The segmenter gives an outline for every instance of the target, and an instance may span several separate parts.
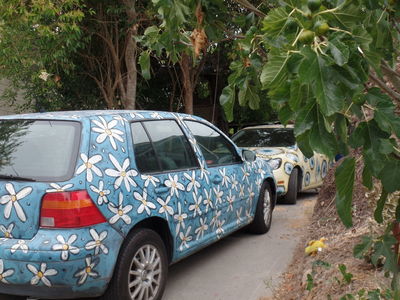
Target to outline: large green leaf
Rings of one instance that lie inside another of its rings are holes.
[[[286,65],[290,56],[287,53],[283,54],[272,54],[268,58],[268,62],[264,66],[260,78],[263,88],[273,89],[278,88],[283,85],[286,81],[288,76],[288,71],[287,73]]]
[[[226,86],[222,91],[221,95],[219,100],[221,105],[224,109],[225,114],[228,121],[229,122],[233,121],[233,109],[235,101],[235,88],[232,86]]]
[[[314,125],[317,106],[315,102],[311,101],[307,104],[307,105],[301,108],[296,118],[295,123],[294,133],[296,137],[301,135],[307,131],[309,131],[312,127]]]
[[[339,40],[338,39],[334,39],[329,42],[328,47],[337,65],[342,66],[348,62],[349,56],[349,48],[343,43]]]
[[[145,51],[143,51],[140,56],[139,59],[139,64],[141,68],[141,73],[144,79],[148,80],[151,78],[150,69],[150,56],[149,52]]]
[[[341,111],[344,105],[344,98],[343,93],[337,81],[337,79],[332,76],[335,72],[327,61],[326,57],[318,54],[310,49],[309,47],[305,47],[302,52],[304,56],[304,58],[299,67],[299,76],[300,82],[309,83],[314,82],[313,89],[317,99],[317,101],[321,107],[322,112],[326,115],[330,116],[337,112]]]
[[[384,234],[383,239],[379,241],[374,244],[374,252],[371,257],[371,260],[375,267],[383,256],[385,258],[384,263],[384,269],[388,271],[394,272],[397,271],[397,256],[392,249],[393,245],[397,242],[393,235]]]
[[[299,147],[302,152],[307,158],[311,158],[314,154],[313,150],[310,145],[309,141],[310,141],[309,135],[309,131],[306,132],[298,136],[296,136],[296,140]]]
[[[342,162],[337,168],[335,172],[336,194],[336,206],[339,216],[343,223],[347,227],[352,227],[352,197],[354,184],[355,172],[355,158],[346,157]]]
[[[298,80],[295,80],[291,82],[290,87],[290,96],[289,103],[290,107],[293,111],[297,111],[301,109],[301,108],[309,98],[310,97],[309,92],[309,87],[310,86],[301,84]]]
[[[386,162],[381,171],[379,175],[379,177],[382,181],[383,186],[385,190],[390,193],[400,190],[400,160],[398,159],[391,159]]]
[[[382,223],[383,221],[383,216],[382,214],[385,203],[386,203],[388,194],[385,189],[383,189],[380,197],[376,205],[375,211],[374,214],[374,218],[378,223]]]
[[[338,153],[338,148],[337,141],[334,134],[332,132],[328,132],[326,126],[327,122],[325,118],[321,113],[317,111],[315,118],[314,125],[311,129],[310,134],[310,145],[316,152],[322,153],[326,155],[332,160]]]
[[[286,26],[285,25],[288,19],[288,14],[285,9],[286,8],[280,7],[278,8],[272,9],[264,19],[262,23],[263,23],[263,27],[262,30],[270,37],[275,37],[281,34],[284,30]]]
[[[371,36],[367,31],[366,29],[361,26],[358,26],[353,29],[352,33],[355,40],[359,45],[362,49],[369,50],[370,46],[370,45],[373,40]]]

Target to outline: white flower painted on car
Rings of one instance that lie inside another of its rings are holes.
[[[202,212],[200,208],[202,201],[202,197],[201,195],[197,196],[194,192],[192,194],[194,202],[194,203],[189,206],[189,211],[193,211],[193,217],[196,217],[198,214],[199,216],[203,213]]]
[[[223,169],[219,169],[219,172],[222,178],[222,186],[224,186],[228,187],[228,186],[231,182],[230,183],[230,179],[228,175],[226,175],[226,170],[224,167]]]
[[[155,184],[160,182],[158,178],[154,176],[150,175],[141,175],[141,179],[145,180],[144,181],[144,186],[147,187],[148,187],[150,183],[155,187],[157,185]]]
[[[214,208],[213,202],[212,199],[212,190],[206,191],[208,190],[204,189],[205,197],[204,201],[203,199],[203,204],[206,206],[205,211],[207,214],[209,207]]]
[[[218,225],[220,215],[221,217],[222,211],[217,211],[213,218],[212,219],[210,223],[210,227],[211,225],[214,230]]]
[[[186,213],[182,213],[181,204],[182,203],[178,202],[178,213],[175,215],[174,216],[175,221],[177,221],[176,230],[176,234],[178,234],[180,230],[180,228],[181,226],[184,230],[185,228],[185,222],[184,222],[187,217],[187,215]]]
[[[165,180],[164,183],[166,186],[170,188],[170,194],[172,197],[175,193],[176,197],[179,197],[179,190],[184,191],[185,189],[183,185],[183,184],[178,181],[178,175],[174,175],[173,178],[169,173],[168,178],[170,179]]]
[[[137,201],[141,202],[141,203],[137,210],[137,213],[141,214],[145,210],[148,216],[149,215],[151,214],[151,209],[155,209],[156,208],[155,204],[150,201],[147,200],[147,191],[145,190],[143,190],[143,194],[141,195],[140,193],[136,192],[134,192],[134,196]]]
[[[174,211],[172,207],[168,205],[171,199],[171,196],[167,196],[166,200],[164,201],[163,199],[159,198],[157,198],[157,202],[161,205],[160,210],[159,208],[158,213],[162,214],[164,213],[166,217],[167,221],[169,217],[170,214],[172,216],[174,213]]]
[[[221,220],[223,221],[218,221],[216,232],[217,238],[219,238],[223,235],[225,231],[224,232],[223,226],[225,222],[225,220]]]
[[[77,247],[72,245],[76,240],[77,239],[77,235],[76,234],[72,234],[68,239],[66,242],[64,238],[62,235],[57,235],[57,240],[59,243],[52,246],[52,250],[57,251],[61,251],[61,259],[65,261],[69,259],[69,253],[76,254],[80,253],[80,249]]]
[[[196,195],[198,192],[199,187],[200,189],[200,184],[196,179],[195,171],[192,171],[192,175],[188,174],[189,173],[184,173],[184,177],[186,177],[189,181],[189,182],[186,188],[186,191],[190,192],[193,188]]]
[[[98,176],[104,176],[99,168],[94,165],[102,160],[102,156],[100,155],[95,155],[89,158],[88,158],[86,154],[82,153],[81,153],[80,157],[84,163],[80,166],[79,166],[76,172],[77,175],[81,174],[82,172],[86,171],[86,178],[88,182],[92,182],[93,178],[93,173],[94,173]]]
[[[12,246],[10,251],[11,251],[12,254],[16,252],[17,250],[22,249],[20,250],[24,253],[28,253],[29,248],[26,244],[24,240],[18,240],[18,242]]]
[[[54,192],[63,192],[73,187],[73,184],[70,183],[63,186],[58,185],[60,184],[55,183],[51,183],[50,186],[53,188],[49,189],[48,189],[45,191],[49,193]]]
[[[97,202],[100,206],[101,205],[104,203],[108,203],[109,201],[107,197],[110,193],[110,190],[105,190],[104,187],[104,183],[103,181],[99,181],[99,186],[97,187],[93,185],[90,185],[90,189],[95,193],[98,194]]]
[[[2,259],[0,259],[0,282],[7,284],[9,283],[6,279],[6,277],[8,277],[14,274],[14,269],[10,269],[6,270],[4,268],[4,263]]]
[[[236,174],[233,174],[231,178],[231,189],[234,189],[236,192],[238,189],[238,187],[239,183],[237,179],[236,178]]]
[[[91,230],[90,228],[90,235],[92,236],[93,240],[89,242],[85,245],[85,249],[88,250],[96,249],[94,255],[98,255],[100,252],[101,250],[104,254],[108,254],[108,248],[104,245],[103,241],[106,239],[108,232],[106,231],[104,231],[99,234],[98,234],[96,230],[92,228]]]
[[[242,182],[244,182],[246,180],[247,183],[249,183],[249,179],[250,173],[246,170],[246,166],[244,165],[241,169],[243,173]]]
[[[192,236],[189,235],[191,230],[191,226],[190,225],[187,229],[185,234],[182,232],[179,233],[179,236],[181,240],[181,243],[179,249],[181,251],[183,251],[185,247],[187,249],[189,248],[188,241],[189,243],[192,239]]]
[[[133,209],[132,205],[123,206],[123,195],[120,191],[119,196],[119,203],[117,208],[115,204],[110,202],[108,205],[108,209],[113,213],[115,214],[114,216],[110,218],[109,223],[112,224],[116,223],[119,219],[122,219],[126,224],[130,224],[131,222],[131,218],[126,214],[128,213]]]
[[[151,117],[155,119],[163,119],[163,117],[157,112],[153,112],[152,114],[151,112]]]
[[[245,191],[244,193],[245,186],[241,184],[239,186],[239,197],[243,198],[245,194]]]
[[[199,152],[198,144],[197,143],[196,139],[190,138],[189,137],[189,142],[193,145],[192,149],[193,148],[195,152]]]
[[[200,236],[202,239],[204,236],[204,232],[208,230],[208,225],[206,224],[207,220],[207,218],[200,218],[200,225],[195,231],[196,236],[196,240],[199,240]]]
[[[27,264],[27,268],[30,272],[34,274],[30,282],[31,285],[37,285],[40,281],[45,285],[49,287],[53,286],[52,285],[51,282],[47,277],[56,275],[59,272],[55,269],[47,269],[47,264],[45,263],[41,263],[40,269],[37,269],[34,265],[30,264]]]
[[[259,167],[256,172],[263,178],[266,173],[266,172],[262,165],[259,165]]]
[[[113,116],[113,119],[119,121],[121,125],[124,125],[125,121],[126,123],[127,121],[128,120],[120,115],[115,115],[117,116]]]
[[[102,144],[100,143],[102,143],[108,138],[114,150],[117,150],[117,145],[115,140],[117,140],[123,143],[124,141],[122,137],[121,137],[124,133],[120,130],[114,128],[118,123],[118,121],[113,119],[113,120],[108,123],[107,122],[103,117],[99,116],[100,122],[97,120],[92,120],[92,121],[97,127],[93,127],[92,130],[93,131],[99,134],[96,139],[96,143]]]
[[[213,188],[216,198],[216,204],[220,203],[221,205],[222,203],[223,190],[222,192],[220,189],[220,185],[219,185],[215,188]]]
[[[261,187],[262,183],[262,178],[257,178],[255,182],[256,186]]]
[[[13,238],[12,234],[12,230],[13,230],[15,225],[16,224],[13,223],[9,224],[7,228],[3,225],[0,225],[0,230],[4,235],[5,238]]]
[[[248,187],[249,198],[249,202],[250,202],[254,199],[255,193],[253,190],[253,184],[249,184],[251,185]]]
[[[123,181],[128,193],[131,189],[130,186],[136,187],[137,185],[135,181],[130,177],[134,177],[138,175],[137,171],[133,170],[134,169],[128,170],[127,170],[130,164],[130,162],[129,158],[126,158],[121,166],[115,157],[111,154],[109,154],[109,157],[115,168],[116,169],[106,169],[105,174],[112,177],[116,177],[116,178],[114,182],[114,189],[118,189],[122,183]]]
[[[4,186],[9,194],[5,195],[0,198],[0,204],[5,205],[4,212],[4,218],[9,219],[11,214],[12,208],[14,208],[18,217],[22,222],[26,222],[26,216],[24,211],[18,201],[29,195],[32,191],[32,187],[26,187],[19,191],[20,192],[15,192],[14,186],[10,183],[8,183]]]
[[[232,195],[232,190],[230,190],[229,193],[228,197],[227,195],[227,199],[228,205],[227,212],[232,211],[233,213],[233,206],[236,196],[234,195]]]
[[[96,271],[94,269],[97,264],[99,260],[97,259],[96,259],[92,261],[92,257],[91,256],[87,256],[85,259],[85,267],[82,269],[77,271],[74,275],[74,277],[79,277],[77,284],[80,285],[84,284],[89,276],[95,278],[99,276],[99,273]]]
[[[144,116],[138,113],[131,113],[129,114],[132,119],[134,119],[138,118],[143,119],[144,117]]]
[[[209,176],[210,172],[205,168],[204,163],[205,162],[200,161],[200,179],[203,179],[203,177],[206,181],[208,185],[209,183]]]
[[[242,215],[243,207],[240,207],[237,211],[236,209],[237,222],[236,220],[237,225],[240,225],[242,223],[243,219],[241,215]]]

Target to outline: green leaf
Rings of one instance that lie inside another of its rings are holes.
[[[384,206],[387,200],[388,193],[383,188],[380,198],[377,203],[376,206],[375,210],[374,215],[375,220],[379,223],[382,223],[383,221],[383,216],[382,214]]]
[[[363,50],[369,50],[369,47],[371,43],[373,40],[371,36],[367,31],[366,29],[361,26],[358,26],[353,29],[352,33],[355,40],[360,46]]]
[[[313,150],[310,145],[309,140],[309,131],[306,132],[300,135],[296,136],[296,140],[299,147],[302,152],[307,158],[311,158],[314,154]]]
[[[374,252],[371,258],[372,263],[376,266],[378,263],[381,257],[385,257],[384,264],[384,269],[388,271],[394,272],[397,271],[397,260],[396,258],[397,256],[392,250],[393,245],[398,241],[392,236],[394,235],[385,234],[382,240],[375,243],[374,246]]]
[[[295,80],[291,83],[290,88],[290,96],[289,103],[290,107],[293,111],[297,111],[301,109],[302,105],[305,103],[309,96],[309,89],[308,85],[303,85],[297,80]]]
[[[143,52],[142,52],[139,58],[139,64],[141,68],[141,73],[144,79],[148,80],[151,78],[150,69],[150,56],[149,52],[145,51]]]
[[[349,157],[344,159],[340,165],[337,168],[335,172],[336,194],[336,206],[339,216],[343,223],[347,227],[352,227],[352,197],[354,184],[355,172],[355,159]]]
[[[289,54],[283,54],[285,55],[271,53],[268,58],[268,62],[264,66],[260,78],[260,80],[264,89],[268,88],[270,89],[274,89],[278,88],[284,84],[287,80],[288,74],[286,67],[289,58]]]
[[[286,105],[280,109],[278,113],[279,119],[281,122],[281,123],[285,125],[289,123],[288,122],[294,119],[294,113],[291,109],[289,105]]]
[[[308,273],[307,276],[307,283],[306,290],[311,291],[313,289],[314,285],[314,280],[312,275]]]
[[[316,112],[316,106],[318,106],[314,103],[316,102],[310,101],[307,105],[301,108],[296,118],[294,130],[294,133],[296,137],[310,130],[314,124]]]
[[[386,191],[390,193],[400,190],[400,160],[398,159],[389,159],[385,164],[381,170],[379,174],[379,178],[381,179],[383,186]]]
[[[352,280],[353,276],[353,274],[347,272],[347,268],[344,264],[340,264],[339,267],[339,269],[343,277],[343,280],[348,284],[350,284]],[[354,297],[353,298],[354,300]]]
[[[327,58],[320,55],[306,47],[302,52],[305,57],[301,63],[299,69],[299,76],[300,82],[309,83],[315,82],[313,89],[317,99],[318,104],[321,106],[321,110],[325,115],[330,116],[342,110],[344,106],[344,100],[343,93],[336,79],[333,75],[335,72],[326,60]]]
[[[333,40],[328,43],[328,47],[337,65],[342,66],[348,62],[349,56],[349,49],[345,44],[340,41],[336,39]]]
[[[228,122],[232,122],[233,120],[233,109],[235,101],[235,88],[232,86],[227,85],[222,91],[220,98],[220,103],[224,110]]]
[[[372,178],[372,174],[370,168],[369,169],[368,165],[364,165],[362,176],[362,181],[363,185],[369,189],[370,190],[372,190],[373,186]]]
[[[287,20],[289,15],[283,7],[278,7],[280,8],[272,9],[264,19],[262,23],[263,25],[262,30],[266,33],[271,37],[275,37],[281,34],[285,29]]]
[[[364,255],[368,253],[368,252],[371,248],[373,244],[373,238],[370,236],[362,236],[362,241],[361,243],[356,245],[353,249],[353,256],[360,259],[364,258]]]

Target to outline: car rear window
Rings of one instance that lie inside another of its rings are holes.
[[[232,140],[240,147],[287,147],[295,145],[296,141],[294,136],[293,129],[289,128],[255,128],[253,129],[245,129],[238,131],[233,137],[232,135]]]
[[[68,180],[72,177],[76,162],[79,146],[81,127],[81,123],[70,121],[36,120],[0,120],[0,179],[6,179],[19,178],[21,179],[51,182]]]

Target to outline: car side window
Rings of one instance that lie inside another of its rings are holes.
[[[199,122],[186,120],[185,122],[194,136],[202,152],[208,166],[212,166],[230,164],[238,163],[242,161],[231,143],[223,136],[212,128],[206,125]]]
[[[158,120],[156,121],[150,121],[136,122],[131,124],[136,163],[141,173],[151,173],[193,168],[199,166],[187,139],[178,125],[174,120]]]

